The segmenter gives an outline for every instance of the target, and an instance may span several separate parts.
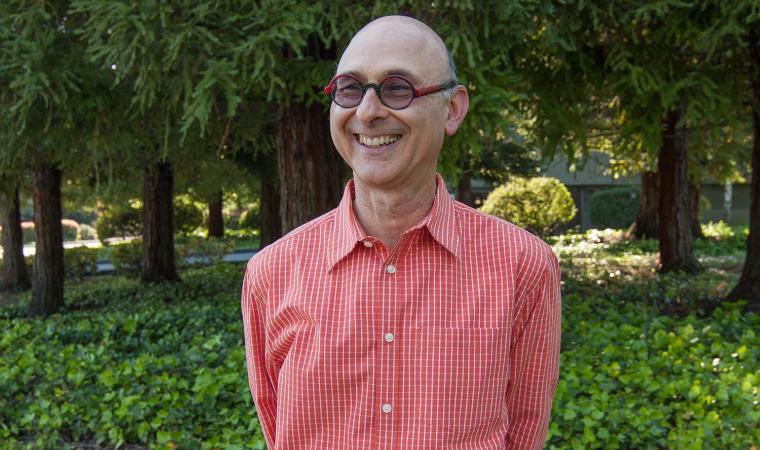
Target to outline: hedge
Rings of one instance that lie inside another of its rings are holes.
[[[142,286],[135,280],[118,277],[101,277],[67,285],[65,312],[46,319],[25,319],[25,301],[0,310],[0,442],[31,443],[37,448],[61,449],[84,443],[111,448],[131,444],[160,449],[264,449],[264,442],[247,385],[239,297],[244,265],[220,264],[212,267],[185,271],[182,283]],[[697,276],[647,276],[641,265],[655,258],[648,243],[611,243],[608,236],[587,234],[553,239],[563,267],[563,331],[560,375],[546,447],[551,449],[636,448],[748,448],[760,442],[758,391],[760,383],[760,315],[741,313],[737,303],[725,303],[710,315],[691,313],[680,316],[662,315],[663,306],[685,304],[698,311],[695,298],[714,296],[735,280],[735,274],[712,270]],[[713,245],[733,245],[726,240]]]

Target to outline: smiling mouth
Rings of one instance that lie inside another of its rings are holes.
[[[365,146],[372,148],[376,148],[392,144],[398,141],[401,137],[401,135],[393,135],[373,136],[369,136],[357,134],[356,137],[359,143]]]

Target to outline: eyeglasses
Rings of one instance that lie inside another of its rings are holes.
[[[336,104],[344,108],[353,108],[360,104],[367,90],[374,89],[383,105],[394,110],[400,110],[409,106],[414,99],[457,86],[457,81],[451,81],[445,84],[416,89],[408,79],[397,75],[391,75],[381,80],[379,84],[373,83],[362,85],[358,79],[352,75],[346,74],[335,75],[324,90],[326,95],[330,95]]]

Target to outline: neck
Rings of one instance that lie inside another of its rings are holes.
[[[397,189],[387,190],[375,188],[365,185],[355,178],[355,198],[353,204],[354,211],[359,222],[363,228],[368,234],[377,238],[390,250],[394,248],[403,233],[414,226],[428,214],[432,207],[436,192],[436,182],[434,177],[421,182],[417,185],[408,185]]]

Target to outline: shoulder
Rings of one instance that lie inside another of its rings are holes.
[[[535,235],[518,226],[500,218],[487,214],[456,201],[453,207],[460,233],[466,246],[480,249],[480,254],[491,254],[494,258],[507,259],[511,266],[516,268],[518,281],[522,281],[528,290],[537,283],[545,271],[557,265],[557,258],[551,246]]]
[[[257,252],[249,261],[247,265],[247,273],[258,276],[265,276],[269,273],[277,272],[278,268],[288,264],[307,250],[327,245],[333,233],[336,213],[336,208],[298,227],[276,241]]]
[[[472,208],[455,200],[453,207],[457,222],[461,232],[467,237],[476,237],[480,240],[487,238],[488,242],[481,242],[480,245],[492,245],[496,247],[510,247],[522,253],[535,254],[539,257],[545,257],[553,253],[551,247],[538,237],[522,228],[505,220]]]
[[[248,269],[255,268],[264,264],[271,265],[283,260],[299,255],[302,251],[308,248],[318,246],[322,246],[326,244],[325,240],[332,236],[335,220],[335,215],[337,210],[334,209],[294,229],[284,236],[260,250],[248,261]]]

